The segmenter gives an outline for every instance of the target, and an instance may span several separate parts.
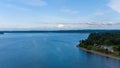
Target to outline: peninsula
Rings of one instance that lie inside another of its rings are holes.
[[[116,32],[118,33],[115,32],[113,33],[91,33],[88,38],[89,39],[83,40],[81,40],[79,45],[76,47],[80,47],[79,48],[88,52],[90,52],[101,55],[112,58],[119,59],[120,61],[120,33]]]

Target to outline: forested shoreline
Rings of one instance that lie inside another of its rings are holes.
[[[120,57],[120,33],[119,32],[116,32],[112,33],[91,33],[88,38],[89,39],[83,40],[81,40],[79,45],[77,46],[80,47],[84,48],[88,50],[92,50],[106,54],[108,54],[114,56]]]

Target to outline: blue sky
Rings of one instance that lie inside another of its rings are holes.
[[[23,28],[28,29],[120,29],[120,0],[0,0],[0,29],[19,29]]]

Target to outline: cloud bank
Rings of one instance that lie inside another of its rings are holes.
[[[11,24],[7,23],[9,24],[3,24],[5,23],[1,24],[0,22],[0,29],[15,29],[13,30],[18,29],[27,29],[25,30],[29,29],[30,31],[31,29],[35,30],[33,29],[38,30],[59,30],[66,29],[67,30],[74,29],[72,30],[77,29],[120,29],[119,26],[120,28],[120,23],[115,23],[109,22],[105,23],[107,22],[88,22],[84,23],[50,23],[36,24],[13,24],[9,23]]]

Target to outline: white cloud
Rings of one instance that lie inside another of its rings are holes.
[[[7,6],[5,5],[12,5],[12,8],[14,6],[20,8],[18,7],[24,8],[26,6],[30,6],[39,7],[46,6],[47,4],[47,2],[43,0],[3,0],[5,1],[0,1],[0,4]],[[22,6],[23,4],[24,6],[24,7]]]
[[[103,16],[105,13],[101,11],[96,11],[94,15],[99,16]]]
[[[47,4],[48,3],[42,0],[19,0],[20,2],[26,4],[26,5],[35,6],[46,6]]]
[[[61,9],[62,12],[70,14],[78,14],[79,12],[80,11],[68,9]]]
[[[110,0],[110,2],[108,4],[109,7],[113,9],[113,10],[118,12],[119,14],[120,12],[120,0]]]
[[[22,7],[21,7],[14,5],[10,4],[6,4],[6,7],[18,10],[25,11],[29,10],[29,9]]]
[[[0,1],[1,6],[4,6],[10,8],[24,11],[29,10],[31,9],[26,7],[28,7],[28,6],[32,7],[30,6],[36,7],[40,7],[48,5],[46,1],[42,0],[3,0],[5,1]],[[23,5],[24,5],[24,6],[23,7]]]

